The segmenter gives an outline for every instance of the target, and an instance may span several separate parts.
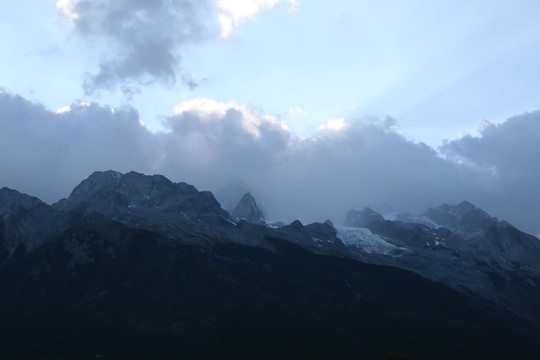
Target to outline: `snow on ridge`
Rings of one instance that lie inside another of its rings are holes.
[[[394,250],[398,250],[400,248],[385,241],[381,236],[374,234],[368,228],[356,228],[339,226],[341,227],[336,227],[337,232],[337,236],[346,246],[358,248],[368,253],[388,254]]]
[[[394,212],[388,213],[383,215],[385,220],[396,221],[400,221],[408,223],[415,223],[425,225],[435,229],[441,227],[441,226],[434,221],[422,215],[410,215],[405,213]]]

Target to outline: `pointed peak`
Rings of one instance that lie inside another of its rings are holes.
[[[301,221],[299,220],[295,220],[290,224],[288,225],[291,226],[302,226],[303,228],[303,225]]]
[[[223,208],[230,212],[232,212],[235,207],[244,194],[249,193],[249,186],[246,184],[238,180],[230,181],[220,189],[214,194],[216,198],[221,204]]]
[[[238,220],[244,219],[251,223],[260,223],[264,222],[264,216],[261,210],[258,208],[254,197],[248,192],[243,195],[243,196],[232,212],[231,215]]]
[[[99,193],[108,192],[113,191],[118,185],[123,177],[122,173],[111,170],[106,171],[98,171],[94,172],[87,178],[74,188],[67,201],[85,201]]]
[[[255,204],[253,205],[256,205],[255,198],[251,195],[252,194],[248,192],[244,194],[241,199],[240,202],[250,201],[251,202]]]
[[[294,220],[294,221],[290,223],[290,224],[285,227],[288,229],[303,229],[305,228],[303,224],[298,220]]]

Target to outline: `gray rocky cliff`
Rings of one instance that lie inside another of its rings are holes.
[[[239,202],[231,212],[232,217],[238,220],[244,219],[250,223],[259,224],[265,224],[265,219],[263,213],[258,207],[254,198],[250,193],[245,193]]]
[[[363,228],[368,228],[372,224],[378,221],[384,221],[384,217],[380,214],[374,211],[371,208],[367,207],[362,211],[358,211],[353,209],[349,210],[346,216],[344,226]]]

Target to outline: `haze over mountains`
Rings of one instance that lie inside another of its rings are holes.
[[[423,144],[406,139],[398,134],[399,124],[391,119],[346,119],[341,128],[331,127],[321,130],[311,138],[300,138],[288,130],[279,118],[232,103],[221,103],[208,99],[199,99],[184,103],[163,121],[167,132],[153,133],[140,123],[139,114],[132,107],[114,108],[93,103],[74,102],[66,111],[57,113],[27,99],[5,92],[0,92],[0,166],[7,170],[0,173],[0,184],[39,197],[47,203],[53,203],[66,196],[82,179],[97,169],[116,169],[123,172],[134,170],[145,173],[160,173],[175,181],[184,181],[219,195],[221,189],[230,181],[241,181],[264,207],[265,215],[269,220],[290,222],[297,218],[305,222],[331,220],[342,222],[344,209],[370,207],[381,212],[407,212],[415,214],[444,203],[458,203],[465,199],[489,212],[493,216],[506,219],[519,228],[535,235],[539,234],[540,200],[537,185],[540,181],[539,153],[540,115],[538,111],[514,117],[499,125],[486,124],[479,137],[466,136],[446,144],[437,151]]]
[[[221,207],[211,192],[201,192],[187,183],[173,183],[163,176],[109,171],[94,173],[75,188],[69,197],[49,206],[38,199],[7,188],[0,189],[0,309],[3,321],[0,348],[7,354],[26,354],[26,358],[149,358],[255,358],[382,358],[387,352],[398,351],[414,358],[536,358],[540,353],[540,247],[538,239],[496,219],[468,202],[429,208],[421,215],[395,213],[386,218],[370,209],[348,211],[343,227],[330,221],[305,225],[297,220],[287,225],[268,222],[249,193],[241,198],[232,216]]]

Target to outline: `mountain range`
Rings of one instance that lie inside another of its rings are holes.
[[[540,241],[467,202],[427,209],[423,214],[380,214],[369,208],[348,211],[343,226],[328,221],[304,225],[299,220],[286,224],[268,222],[251,194],[245,194],[231,212],[225,211],[211,192],[200,191],[187,183],[174,183],[162,176],[108,171],[93,173],[73,190],[69,197],[50,206],[34,197],[6,188],[0,189],[0,352],[8,359],[374,359],[393,358],[424,359],[540,359]]]

